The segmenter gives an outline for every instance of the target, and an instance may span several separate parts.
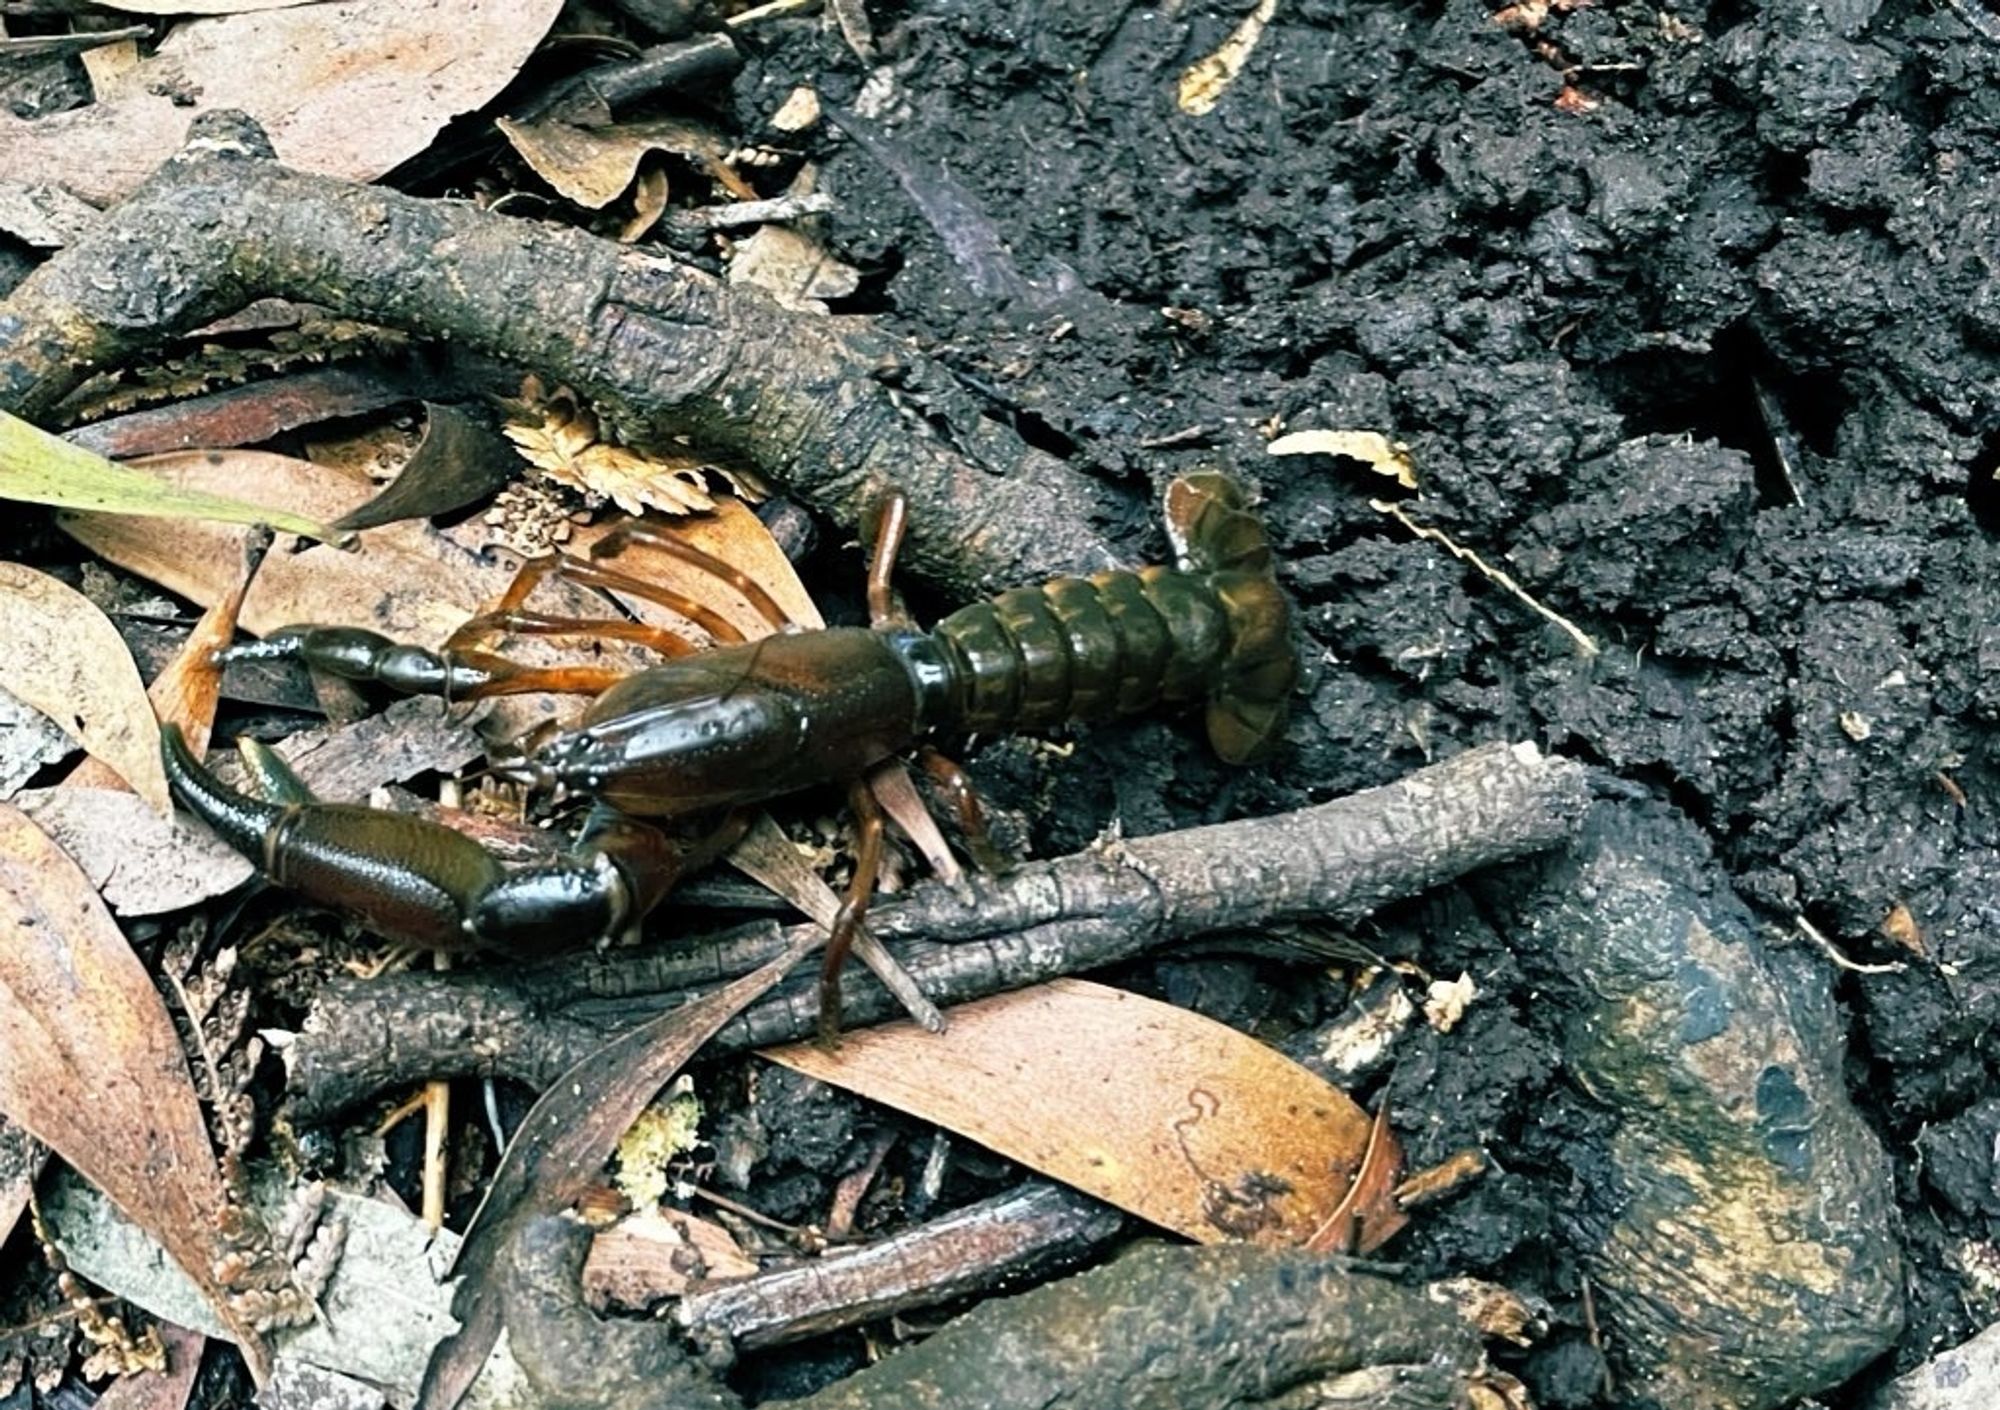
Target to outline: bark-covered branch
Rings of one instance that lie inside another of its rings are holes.
[[[188,145],[104,221],[31,275],[0,308],[0,408],[42,419],[92,371],[134,360],[187,331],[266,295],[307,302],[491,356],[575,388],[628,438],[692,434],[703,445],[741,455],[782,480],[799,499],[843,523],[857,524],[886,485],[904,487],[914,506],[905,561],[914,571],[964,595],[1113,562],[1099,525],[1106,512],[1095,484],[984,415],[986,407],[943,369],[865,323],[787,311],[756,291],[726,285],[699,269],[570,229],[288,170],[276,164],[261,131],[238,113],[197,118]]]
[[[1004,877],[977,877],[958,889],[930,883],[876,912],[869,922],[936,1001],[950,1004],[1125,960],[1148,950],[1214,931],[1256,927],[1289,917],[1354,917],[1491,864],[1554,845],[1569,835],[1589,804],[1588,774],[1581,766],[1522,745],[1495,744],[1474,750],[1385,786],[1296,812],[1153,836],[1025,866]],[[612,1037],[686,997],[643,990],[668,965],[701,983],[767,959],[802,932],[771,926],[694,943],[688,959],[629,960],[631,983],[621,982],[616,963],[588,965],[569,995],[547,972],[520,986],[501,971],[401,975],[327,984],[288,1051],[290,1083],[299,1117],[319,1120],[385,1087],[441,1076],[506,1075],[540,1086]],[[710,1049],[739,1050],[795,1040],[815,1031],[816,989],[802,980],[754,1005],[720,1032]],[[873,1022],[896,1016],[896,1003],[871,977],[849,973],[844,981],[849,1022]]]

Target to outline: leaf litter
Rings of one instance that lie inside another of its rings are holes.
[[[359,180],[372,180],[423,150],[448,119],[481,106],[511,81],[560,12],[561,0],[464,0],[416,5],[405,0],[346,0],[191,19],[177,24],[152,54],[141,56],[130,42],[86,54],[96,101],[86,107],[28,120],[0,110],[0,181],[34,183],[60,172],[60,183],[88,201],[105,205],[126,195],[181,145],[191,115],[186,96],[199,93],[203,108],[246,111],[264,127],[282,161],[299,169]]]

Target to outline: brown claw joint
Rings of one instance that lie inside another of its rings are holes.
[[[585,945],[619,934],[639,920],[638,891],[622,866],[595,847],[549,864],[507,869],[473,840],[436,821],[354,805],[318,802],[271,802],[239,792],[220,781],[194,758],[177,725],[162,726],[162,752],[168,779],[180,803],[264,871],[273,882],[318,903],[349,912],[385,938],[436,949],[490,948],[526,955]]]

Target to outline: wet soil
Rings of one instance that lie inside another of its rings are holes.
[[[779,27],[733,88],[740,128],[752,132],[795,82],[866,118],[819,150],[834,250],[869,275],[845,311],[875,314],[948,362],[1029,440],[1130,490],[1132,556],[1155,555],[1147,485],[1195,465],[1228,464],[1260,483],[1304,629],[1305,695],[1278,760],[1232,777],[1171,723],[1098,731],[1060,763],[1005,743],[972,761],[1002,801],[1041,815],[1039,850],[1065,852],[1118,818],[1130,833],[1325,800],[1484,740],[1529,738],[1614,771],[1695,819],[1775,939],[1805,917],[1860,962],[1907,961],[1899,973],[1837,973],[1854,1096],[1894,1157],[1912,1273],[1908,1328],[1894,1355],[1826,1401],[1855,1405],[1867,1384],[2000,1316],[1990,1264],[2000,1231],[1990,1030],[2000,1013],[2000,849],[1992,727],[2000,711],[2000,270],[2000,26],[1975,1],[1917,6],[1854,0],[1576,5],[1283,0],[1239,79],[1205,118],[1176,110],[1176,79],[1243,19],[1244,6],[925,0],[873,8],[885,62],[871,76],[828,31]],[[1394,1251],[1424,1272],[1484,1274],[1549,1299],[1557,1331],[1513,1363],[1545,1407],[1607,1405],[1564,1230],[1590,1196],[1603,1117],[1557,1070],[1563,991],[1502,946],[1474,890],[1382,915],[1362,939],[1442,975],[1471,971],[1483,995],[1455,1033],[1415,1037],[1393,1079],[1392,1114],[1415,1166],[1479,1144],[1497,1173],[1419,1222]],[[1174,961],[1128,977],[1247,1026],[1294,1024],[1340,1002],[1318,976],[1258,963]],[[1414,497],[1349,461],[1268,458],[1264,441],[1278,427],[1376,429],[1408,445],[1422,489]],[[1499,567],[1602,644],[1594,659],[1487,578],[1369,508],[1384,493]]]

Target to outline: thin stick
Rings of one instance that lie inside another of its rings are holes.
[[[1485,576],[1568,635],[1586,658],[1593,658],[1601,652],[1594,639],[1577,626],[1536,599],[1509,574],[1491,565],[1476,552],[1460,545],[1439,529],[1419,524],[1412,520],[1399,505],[1380,500],[1370,500],[1371,508],[1394,519],[1416,536],[1436,543],[1461,560],[1469,563]]]

